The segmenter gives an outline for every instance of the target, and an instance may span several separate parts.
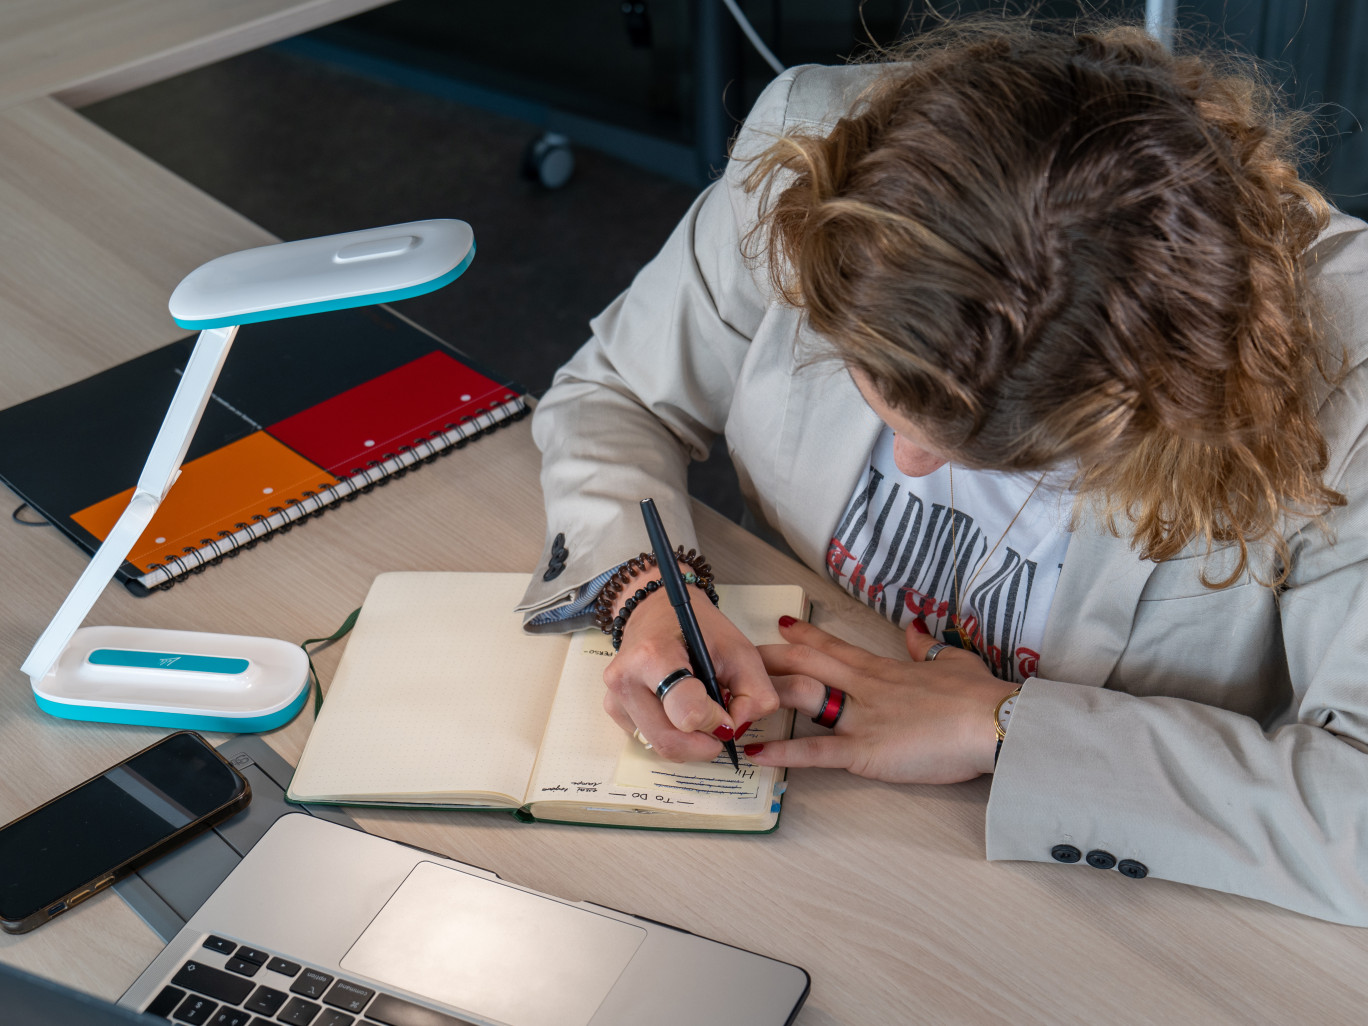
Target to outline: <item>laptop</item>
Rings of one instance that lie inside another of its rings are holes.
[[[493,873],[309,815],[291,814],[279,818],[117,1003],[123,1008],[197,1026],[675,1026],[783,1025],[793,1022],[807,995],[810,977],[798,967],[591,902],[570,902],[502,881]]]

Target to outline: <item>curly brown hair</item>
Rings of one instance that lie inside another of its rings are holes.
[[[1118,534],[1117,516],[1130,519],[1135,548],[1147,560],[1171,559],[1195,539],[1238,545],[1238,567],[1211,587],[1225,587],[1246,573],[1252,543],[1267,541],[1277,557],[1265,583],[1279,583],[1287,571],[1287,519],[1317,517],[1345,500],[1322,481],[1328,450],[1316,418],[1315,382],[1324,375],[1317,305],[1305,279],[1304,254],[1328,219],[1328,204],[1296,171],[1307,122],[1246,61],[1226,55],[1176,55],[1134,26],[1109,25],[1090,32],[995,17],[948,25],[904,44],[860,102],[825,135],[791,134],[771,145],[748,172],[747,188],[760,193],[761,218],[748,238],[748,253],[765,252],[773,284],[848,365],[869,375],[889,405],[919,424],[931,441],[965,465],[1023,472],[1077,462],[1074,488]]]

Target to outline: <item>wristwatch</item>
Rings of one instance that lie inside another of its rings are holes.
[[[1012,710],[1018,697],[1021,693],[1021,688],[1019,687],[999,701],[994,710],[994,721],[997,737],[994,759],[995,766],[1001,751],[1002,743],[1006,736]]]

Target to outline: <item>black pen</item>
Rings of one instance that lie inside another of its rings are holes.
[[[703,684],[710,698],[720,706],[725,708],[713,665],[692,607],[686,583],[675,559],[674,552],[652,498],[646,498],[640,504],[645,524],[661,574],[661,580],[676,614],[695,675]],[[739,760],[734,740],[722,742],[735,769],[739,770]]]

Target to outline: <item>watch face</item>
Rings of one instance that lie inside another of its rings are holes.
[[[1003,701],[999,707],[997,720],[999,733],[1000,736],[1005,735],[1009,724],[1011,713],[1018,695],[1014,694]]]

